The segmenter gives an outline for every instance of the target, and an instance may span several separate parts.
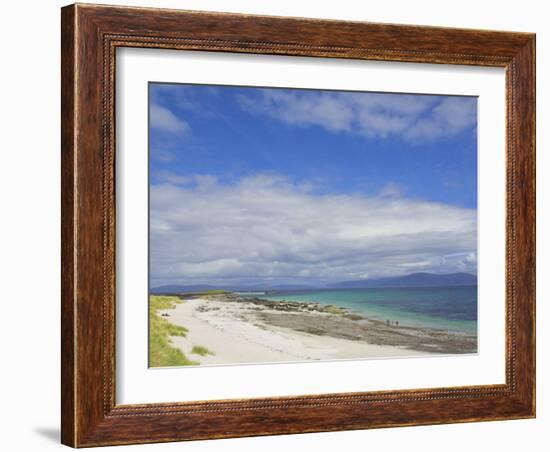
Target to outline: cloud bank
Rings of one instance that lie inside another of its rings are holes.
[[[385,93],[355,93],[323,91],[264,89],[239,97],[240,106],[252,114],[264,114],[289,125],[308,126],[318,126],[334,133],[349,133],[374,138],[386,138],[394,136],[413,143],[427,142],[454,136],[463,131],[476,125],[477,121],[476,97],[466,97],[407,95],[392,95]]]
[[[283,176],[272,174],[258,174],[241,179],[233,185],[220,184],[212,175],[194,175],[181,177],[165,172],[157,176],[165,182],[151,186],[150,199],[151,282],[153,286],[170,283],[194,284],[203,283],[235,285],[242,284],[270,284],[285,283],[322,284],[344,280],[404,274],[416,271],[450,272],[459,271],[476,272],[476,210],[406,198],[394,187],[389,187],[376,196],[353,194],[317,194],[310,184],[295,184]]]

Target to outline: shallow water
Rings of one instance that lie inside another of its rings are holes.
[[[359,289],[335,289],[279,291],[262,295],[253,295],[260,298],[277,301],[285,300],[315,302],[349,308],[350,310],[381,321],[399,322],[401,326],[425,327],[464,332],[470,334],[475,334],[477,330],[477,286],[453,287]]]

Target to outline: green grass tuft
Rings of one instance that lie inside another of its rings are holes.
[[[201,356],[214,355],[216,354],[203,346],[194,346],[192,350],[193,355],[194,354],[197,354]]]
[[[150,296],[149,309],[149,365],[152,367],[160,367],[190,365],[196,365],[199,363],[188,359],[182,351],[172,346],[170,336],[180,336],[185,337],[188,330],[184,327],[173,324],[158,314],[158,310],[174,309],[178,303],[182,302],[179,298],[171,296]]]

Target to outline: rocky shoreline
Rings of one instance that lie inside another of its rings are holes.
[[[477,337],[457,332],[428,328],[418,328],[393,325],[355,313],[346,308],[312,302],[282,301],[271,301],[254,296],[248,297],[230,292],[215,293],[176,294],[180,299],[188,301],[197,300],[202,302],[196,309],[196,316],[212,323],[226,315],[249,323],[263,330],[274,328],[284,331],[289,330],[315,336],[332,338],[378,346],[396,347],[411,355],[418,354],[469,354],[477,352]]]

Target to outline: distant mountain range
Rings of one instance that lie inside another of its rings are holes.
[[[280,285],[264,286],[225,286],[203,285],[166,285],[157,287],[150,289],[150,293],[157,294],[163,294],[185,292],[196,292],[212,290],[221,290],[246,291],[273,291],[296,290],[305,290],[319,288],[314,286],[290,284],[278,284]]]
[[[222,289],[221,287],[209,285],[164,285],[159,287],[151,288],[149,293],[158,294],[162,294],[184,292],[193,292]]]
[[[328,285],[323,288],[389,288],[422,287],[463,286],[473,286],[477,285],[477,276],[470,274],[461,272],[448,274],[438,274],[421,272],[403,276],[356,280],[339,282]],[[218,290],[222,289],[226,290],[247,291],[264,290],[273,291],[319,289],[319,287],[303,285],[289,284],[280,284],[266,287],[254,286],[234,286],[234,287],[210,285],[167,285],[151,288],[150,293],[157,294],[161,294],[185,292],[193,292],[211,290]]]
[[[356,280],[339,282],[331,285],[332,288],[388,288],[411,287],[430,287],[453,286],[473,286],[477,285],[477,276],[462,272],[447,274],[422,273],[415,273],[403,276]]]

